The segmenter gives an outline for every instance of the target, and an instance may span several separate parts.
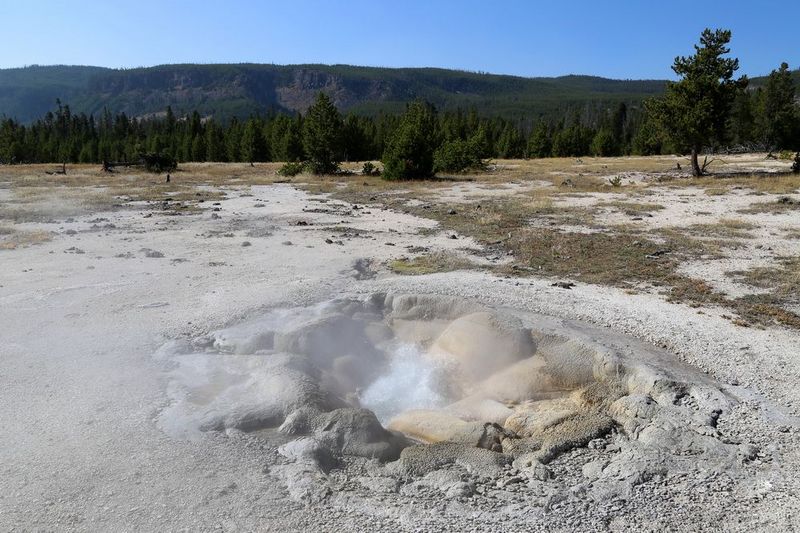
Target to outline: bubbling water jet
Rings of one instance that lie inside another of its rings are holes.
[[[359,396],[360,405],[373,411],[382,424],[386,424],[395,416],[407,410],[425,408],[433,409],[442,407],[446,400],[437,388],[438,374],[441,370],[424,353],[418,344],[400,343],[393,346],[388,350],[391,355],[387,371],[370,384]]]

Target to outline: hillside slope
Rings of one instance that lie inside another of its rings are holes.
[[[340,110],[368,114],[401,111],[407,102],[417,98],[427,99],[441,108],[474,107],[483,114],[509,116],[546,114],[556,109],[593,102],[637,101],[662,90],[664,81],[626,81],[584,76],[568,76],[557,78],[527,78],[428,68],[393,69],[339,65],[295,65],[287,66],[252,64],[192,65],[187,64],[131,69],[111,69],[75,66],[39,66],[0,70],[0,114],[27,122],[54,108],[57,97],[77,112],[98,113],[105,107],[114,112],[124,112],[134,117],[162,112],[170,104],[176,111],[199,110],[202,114],[223,117],[240,116],[269,111],[304,111],[318,91],[322,90],[331,95]]]
[[[144,116],[163,112],[169,104],[179,113],[197,109],[202,114],[226,118],[270,111],[304,111],[321,89],[330,95],[341,110],[371,115],[402,110],[406,103],[416,98],[423,98],[444,109],[475,107],[483,115],[522,116],[532,117],[584,106],[610,104],[622,101],[634,103],[663,91],[664,80],[614,80],[589,76],[566,76],[554,78],[528,78],[432,68],[385,68],[327,65],[216,64],[209,65],[182,64],[130,69],[113,69],[79,66],[36,66],[14,69],[0,69],[0,114],[28,122],[54,108],[57,99],[69,104],[74,111],[98,114],[106,107],[114,113],[124,112],[131,116]]]

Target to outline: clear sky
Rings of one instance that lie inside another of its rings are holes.
[[[732,51],[741,61],[741,72],[751,75],[765,74],[785,60],[795,69],[800,63],[798,28],[800,1],[692,0],[501,1],[455,0],[400,1],[376,0],[325,1],[288,0],[278,1],[232,0],[215,2],[200,0],[0,0],[1,41],[0,68],[39,64],[73,64],[128,67],[173,63],[253,62],[286,64],[303,63],[339,63],[376,66],[432,66],[528,76],[551,76],[575,73],[620,78],[671,78],[670,66],[675,56],[689,54],[703,27],[723,27],[733,30]]]

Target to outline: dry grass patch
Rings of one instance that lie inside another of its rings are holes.
[[[47,231],[22,231],[7,227],[0,227],[0,250],[11,250],[22,247],[27,247],[33,245],[40,244],[52,240],[52,233]]]
[[[762,214],[766,213],[775,214],[779,214],[796,211],[800,211],[800,201],[787,196],[783,196],[772,202],[760,202],[754,203],[746,208],[738,210],[737,213],[748,214]]]
[[[43,187],[21,187],[12,190],[12,197],[0,206],[0,219],[18,222],[37,222],[46,221],[56,218],[76,216],[94,211],[111,209],[115,200],[106,188],[90,187],[81,188],[75,187]]]
[[[743,271],[734,271],[726,273],[737,281],[757,288],[768,289],[768,293],[749,295],[736,300],[737,310],[742,317],[758,324],[764,324],[773,321],[791,327],[800,328],[800,315],[790,311],[787,307],[800,305],[800,257],[786,257],[779,260],[779,264],[775,266],[753,268]]]
[[[677,254],[668,251],[668,247],[637,235],[622,233],[565,233],[552,229],[523,229],[515,234],[513,238],[507,243],[515,258],[514,264],[507,268],[513,271],[527,271],[549,276],[570,277],[590,283],[617,286],[625,286],[645,282],[655,285],[664,285],[674,273],[678,262]]]
[[[148,173],[136,168],[117,168],[113,173],[103,172],[99,165],[67,165],[67,175],[56,175],[46,174],[52,169],[52,165],[15,165],[1,167],[0,179],[9,183],[12,188],[27,187],[147,187],[161,184],[165,182],[166,173],[160,174]],[[170,173],[172,186],[177,187],[184,185],[204,185],[219,186],[245,184],[268,184],[287,180],[275,174],[281,163],[257,163],[252,166],[246,163],[182,163],[177,170]]]
[[[623,213],[630,216],[648,215],[661,210],[665,209],[665,206],[653,203],[644,203],[616,200],[613,201],[600,202],[594,205],[599,208],[609,208]]]
[[[725,257],[728,250],[740,248],[744,244],[740,241],[727,238],[721,238],[704,233],[693,233],[685,228],[670,227],[650,230],[647,234],[657,242],[666,243],[682,251],[688,257],[701,260],[718,259]]]
[[[151,202],[158,209],[183,213],[197,212],[202,201],[221,199],[225,193],[197,190],[200,186],[217,187],[269,184],[287,180],[276,174],[279,163],[245,164],[185,163],[171,173],[171,183],[165,183],[166,174],[146,173],[134,168],[118,168],[113,173],[103,172],[99,165],[67,165],[67,175],[47,174],[54,169],[51,165],[16,165],[0,167],[0,178],[13,193],[13,199],[0,208],[0,218],[19,222],[38,221],[84,214],[88,212],[124,208],[132,202]]]
[[[755,224],[741,219],[721,219],[716,222],[704,224],[694,224],[686,227],[685,231],[689,234],[700,237],[707,237],[729,239],[745,239],[754,238],[750,231],[759,227]]]
[[[800,257],[786,257],[779,259],[777,266],[757,267],[742,271],[733,271],[726,273],[738,282],[764,289],[770,289],[773,295],[783,300],[788,299],[793,299],[800,303]]]
[[[693,186],[705,189],[706,194],[718,195],[725,194],[734,189],[748,189],[760,194],[790,194],[800,189],[800,175],[788,173],[768,173],[764,174],[750,174],[714,175],[671,182],[669,186],[678,187]]]
[[[445,252],[435,252],[410,258],[404,257],[391,261],[388,266],[391,271],[397,274],[408,275],[420,275],[460,270],[473,269],[477,266],[468,260],[456,254]]]

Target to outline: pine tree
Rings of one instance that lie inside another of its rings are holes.
[[[353,115],[348,115],[344,122],[342,135],[343,157],[345,161],[363,161],[371,159],[371,154],[370,137],[359,116]]]
[[[213,120],[209,120],[206,125],[205,143],[206,153],[206,160],[210,162],[223,162],[227,160],[224,147],[224,140],[222,131]]]
[[[241,147],[240,156],[241,160],[250,163],[267,161],[267,147],[266,142],[263,137],[263,130],[258,120],[251,118],[246,123],[241,136]]]
[[[384,167],[383,176],[387,179],[405,179],[426,178],[433,175],[434,161],[434,151],[437,145],[436,132],[436,110],[431,104],[417,101],[409,105],[397,129],[388,141],[382,160]]]
[[[177,121],[171,106],[167,106],[166,113],[166,117],[165,119],[166,123],[165,125],[167,133],[171,134],[174,132]]]
[[[525,143],[519,131],[514,125],[509,122],[505,126],[497,142],[496,149],[500,158],[509,159],[519,158],[523,156]]]
[[[608,155],[619,155],[626,152],[629,141],[626,134],[626,129],[628,118],[628,110],[627,105],[622,101],[617,107],[611,119],[611,130],[614,146],[612,150]]]
[[[592,155],[596,156],[605,157],[616,155],[617,150],[616,147],[617,146],[612,131],[607,128],[601,128],[595,135],[592,141],[590,149]]]
[[[242,128],[240,122],[234,117],[229,124],[224,137],[225,138],[226,156],[228,161],[237,162],[242,161],[241,156],[241,146]]]
[[[704,173],[698,162],[698,155],[703,148],[723,141],[731,108],[738,92],[746,88],[748,81],[745,76],[735,80],[733,76],[739,67],[738,59],[722,57],[731,51],[727,46],[731,39],[731,32],[727,30],[714,30],[707,29],[702,32],[699,45],[695,45],[695,54],[688,57],[676,57],[672,70],[682,78],[677,82],[668,82],[665,96],[648,101],[648,110],[679,149],[690,149],[693,174],[698,177]]]
[[[730,133],[732,138],[735,143],[742,144],[752,141],[755,131],[755,118],[753,97],[749,91],[741,91],[736,97],[733,105],[730,122]]]
[[[539,158],[550,157],[552,150],[552,143],[547,125],[544,122],[540,121],[534,129],[529,138],[527,151],[529,157]]]
[[[764,140],[770,148],[782,148],[786,149],[797,148],[795,141],[795,136],[799,114],[795,102],[795,89],[787,63],[783,62],[778,70],[773,70],[770,74],[764,89],[763,100],[762,129]]]
[[[206,147],[204,135],[197,133],[192,140],[191,149],[191,161],[197,162],[201,162],[206,160]]]
[[[317,95],[315,103],[308,109],[303,126],[303,145],[310,169],[314,174],[326,174],[335,172],[339,167],[339,163],[342,158],[342,135],[343,125],[341,116],[329,97],[322,92]]]
[[[633,153],[644,156],[655,155],[661,155],[664,142],[664,136],[657,121],[653,120],[649,115],[645,115],[644,119],[639,126],[631,141]]]

